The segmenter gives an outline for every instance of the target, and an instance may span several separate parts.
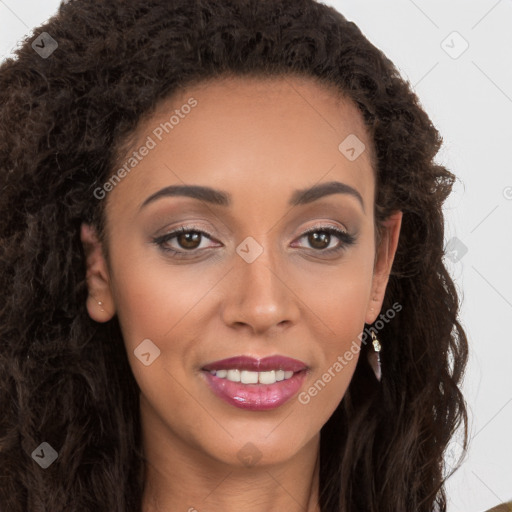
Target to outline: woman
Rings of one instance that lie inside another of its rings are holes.
[[[0,68],[1,125],[1,336],[0,505],[8,511],[157,511],[161,510],[410,511],[446,511],[444,452],[455,430],[462,424],[467,444],[467,411],[459,388],[467,360],[467,339],[458,319],[458,297],[443,261],[443,205],[455,177],[433,160],[443,141],[408,84],[391,62],[336,10],[311,0],[248,1],[71,0]]]

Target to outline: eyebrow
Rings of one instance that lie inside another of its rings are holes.
[[[164,197],[183,196],[209,202],[214,205],[229,207],[232,203],[232,196],[227,192],[204,186],[194,185],[172,185],[164,188],[149,196],[140,207],[141,209],[151,203]],[[296,206],[305,205],[326,196],[334,194],[346,194],[355,197],[361,205],[364,212],[364,203],[361,194],[354,188],[344,183],[336,181],[332,181],[312,186],[313,187],[294,191],[288,203],[291,206]]]

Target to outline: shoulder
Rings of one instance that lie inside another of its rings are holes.
[[[512,501],[510,501],[506,503],[503,503],[485,511],[486,512],[512,512]]]

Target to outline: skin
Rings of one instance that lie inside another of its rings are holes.
[[[141,390],[140,412],[148,471],[143,512],[164,511],[317,511],[319,432],[344,396],[358,360],[358,352],[307,405],[299,402],[296,396],[275,410],[250,412],[230,405],[213,395],[200,370],[206,363],[243,354],[258,358],[278,354],[302,360],[310,369],[301,391],[308,389],[351,347],[366,324],[374,322],[379,315],[399,235],[402,213],[397,211],[385,222],[379,247],[375,245],[374,204],[375,185],[370,142],[357,107],[331,89],[312,80],[284,77],[267,79],[223,78],[191,87],[161,103],[153,115],[138,126],[135,150],[151,135],[158,144],[106,197],[108,262],[93,228],[84,224],[81,235],[87,257],[88,313],[96,322],[105,322],[118,315],[131,368]],[[184,184],[205,185],[231,193],[232,206],[218,206],[188,197],[163,197],[141,208],[147,198],[167,186]],[[290,207],[287,202],[294,191],[329,181],[341,181],[360,193],[364,206],[351,194],[330,194],[306,205]],[[185,224],[213,234],[190,240],[178,235],[166,245],[190,255],[187,259],[175,259],[151,241],[156,237]],[[325,250],[345,243],[336,236],[323,232],[325,245],[302,233],[316,225],[338,227],[355,236],[355,243],[327,256]],[[192,97],[199,102],[160,142],[151,133]],[[355,134],[367,147],[355,161],[348,160],[337,147],[349,134]],[[150,339],[160,350],[160,355],[146,367],[133,353],[144,339]],[[250,235],[265,250],[250,264],[235,249]],[[245,464],[238,454],[248,442],[254,463]]]

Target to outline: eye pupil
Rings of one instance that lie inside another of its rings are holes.
[[[178,236],[178,241],[182,247],[190,249],[194,249],[198,246],[197,241],[200,240],[201,234],[197,232],[186,232],[188,233],[183,233]],[[185,242],[184,244],[182,243],[183,239],[184,238],[185,238]],[[191,241],[192,245],[188,245]]]
[[[310,241],[313,240],[312,246],[316,248],[322,249],[328,246],[330,241],[330,234],[324,232],[320,234],[317,233],[319,232],[313,232],[315,233],[310,233]],[[320,245],[316,245],[316,244],[319,240],[320,241]]]

